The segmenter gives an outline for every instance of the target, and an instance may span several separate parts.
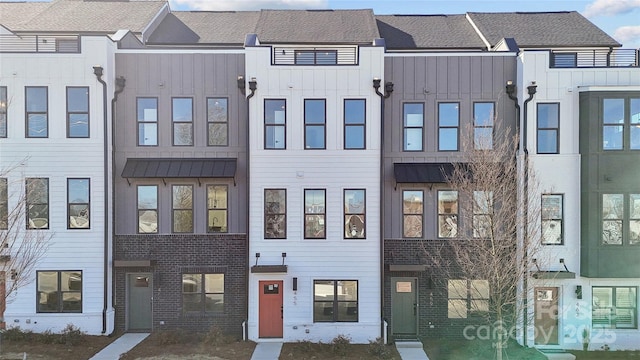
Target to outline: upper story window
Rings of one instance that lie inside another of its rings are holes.
[[[602,108],[603,109],[602,118],[603,150],[621,150],[625,149],[640,150],[640,98],[607,98],[603,99]]]
[[[286,149],[286,99],[265,99],[264,102],[264,149]]]
[[[404,140],[403,151],[423,151],[423,138],[424,116],[424,103],[404,103],[403,106]]]
[[[365,131],[366,117],[365,113],[366,107],[366,99],[344,99],[344,149],[365,149],[366,145],[365,140]]]
[[[172,112],[173,134],[173,146],[189,146],[193,145],[193,98],[172,98]]]
[[[403,237],[410,238],[422,238],[423,234],[423,221],[424,207],[423,203],[424,195],[422,190],[403,190]]]
[[[158,102],[157,98],[137,98],[137,112],[138,134],[138,146],[154,146],[158,145]]]
[[[326,209],[326,190],[322,189],[304,189],[304,196],[305,207],[304,212],[304,235],[305,239],[326,239]]]
[[[305,134],[305,149],[326,149],[326,99],[304,99],[304,112]]]
[[[621,245],[625,244],[634,245],[640,245],[640,194],[633,194],[612,193],[608,194],[602,194],[602,244],[607,245]]]
[[[208,133],[208,146],[228,146],[228,98],[207,98],[207,111]]]
[[[294,52],[296,65],[336,65],[337,63],[338,54],[337,50],[308,49],[303,50],[295,50]]]
[[[563,194],[542,194],[541,215],[541,223],[542,245],[559,245],[563,244]]]
[[[37,271],[37,313],[82,313],[82,271]]]
[[[493,191],[473,191],[473,236],[475,238],[489,238],[491,234],[493,214]]]
[[[637,329],[637,287],[625,287],[621,286],[615,287],[599,287],[592,287],[592,302],[593,306],[592,313],[592,326],[595,328],[604,328]]]
[[[193,232],[193,186],[189,185],[172,185],[172,200],[173,224],[172,231],[175,233],[189,233]]]
[[[438,124],[439,128],[438,133],[438,151],[458,151],[458,139],[459,117],[459,103],[438,103]]]
[[[264,237],[267,239],[286,239],[286,216],[287,212],[286,205],[286,189],[265,189],[264,194],[264,214],[265,232]]]
[[[66,87],[67,99],[67,137],[72,138],[85,138],[89,137],[89,87]]]
[[[8,101],[7,86],[0,86],[0,138],[7,138],[7,115]]]
[[[228,232],[228,185],[207,185],[207,217],[208,221],[207,226],[207,232],[212,233],[223,233]]]
[[[345,226],[344,231],[344,235],[345,239],[365,239],[366,219],[366,189],[344,189],[344,215],[345,217],[344,222]]]
[[[629,119],[630,125],[630,149],[635,150],[640,149],[640,98],[629,98],[630,108],[630,115]]]
[[[453,238],[457,237],[458,223],[458,191],[442,190],[437,191],[438,221],[438,238]]]
[[[8,217],[9,213],[8,208],[8,178],[0,178],[0,230],[4,230],[8,229],[8,225],[9,221]]]
[[[31,138],[44,138],[48,137],[48,87],[25,87],[26,111],[26,137]]]
[[[138,233],[158,233],[158,187],[155,185],[139,185],[137,188],[137,206],[138,228]]]
[[[90,179],[86,178],[71,178],[67,180],[67,190],[68,196],[67,203],[68,223],[67,225],[68,229],[86,229],[90,228]]]
[[[494,102],[476,102],[474,105],[474,147],[478,150],[489,150],[493,148],[493,138],[494,116]]]
[[[49,178],[26,178],[26,197],[27,229],[49,229]]]
[[[555,154],[559,153],[559,103],[537,103],[537,153],[542,154]]]

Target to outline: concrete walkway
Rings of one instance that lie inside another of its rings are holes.
[[[402,360],[429,360],[425,352],[424,351],[422,342],[418,341],[396,341],[395,345]]]
[[[150,335],[149,333],[128,333],[124,334],[88,360],[118,360],[120,357],[120,355],[127,352],[137,345]]]
[[[278,360],[283,344],[282,342],[259,342],[256,346],[252,355],[251,360]]]

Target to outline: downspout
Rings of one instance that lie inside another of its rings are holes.
[[[118,97],[118,95],[124,91],[126,80],[123,76],[121,76],[115,79],[116,90],[111,101],[111,144],[112,148],[111,155],[111,165],[112,163],[111,179],[112,188],[111,195],[111,211],[112,221],[111,225],[112,233],[112,237],[115,238],[115,204],[116,200],[115,193],[115,163],[116,165],[115,156],[115,151],[116,147],[115,143],[116,135],[116,104]],[[115,303],[115,288],[111,294],[111,301],[112,307]],[[115,269],[112,268],[112,282],[115,282]],[[112,243],[112,254],[115,254],[114,247],[115,249],[115,239]]]
[[[109,238],[108,225],[109,217],[108,213],[109,209],[107,200],[109,196],[108,183],[109,178],[108,167],[109,152],[108,147],[108,143],[109,137],[107,132],[108,130],[107,118],[108,120],[107,107],[107,84],[102,78],[103,70],[102,66],[94,66],[93,69],[98,82],[102,84],[103,90],[103,134],[104,154],[103,152],[104,198],[103,202],[104,204],[104,248],[103,271],[104,280],[103,283],[103,298],[102,321],[102,329],[101,333],[105,335],[107,328],[107,321],[106,316],[108,301],[108,262]]]
[[[249,294],[250,286],[249,278],[250,274],[249,266],[250,224],[250,215],[249,202],[251,190],[250,181],[250,139],[249,132],[250,112],[250,104],[249,100],[254,96],[257,89],[257,82],[255,77],[252,77],[249,83],[250,94],[246,96],[247,131],[246,138],[246,184],[247,190],[246,213],[246,226],[245,259],[246,289],[247,299]],[[247,300],[245,308],[245,325],[243,328],[243,338],[244,340],[248,339],[248,324],[247,324],[249,312]],[[237,77],[238,86],[242,94],[246,95],[246,85],[244,77],[242,75]]]
[[[389,98],[389,97],[393,91],[393,82],[385,82],[385,89],[386,95],[381,93],[379,90],[381,81],[379,78],[373,78],[373,86],[376,94],[381,98],[380,129],[380,163],[379,167],[380,177],[380,205],[379,209],[380,229],[380,283],[381,289],[380,293],[381,315],[381,338],[386,339],[384,320],[384,208],[382,205],[384,201],[385,192],[384,167],[384,129],[385,99]]]

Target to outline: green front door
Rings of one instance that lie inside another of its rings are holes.
[[[128,290],[128,299],[127,306],[128,324],[127,329],[131,331],[149,331],[152,327],[152,281],[151,274],[127,274]]]
[[[417,278],[406,278],[392,278],[391,284],[392,288],[391,291],[392,295],[391,299],[392,313],[391,325],[392,327],[392,334],[396,336],[410,335],[416,335],[417,323]]]

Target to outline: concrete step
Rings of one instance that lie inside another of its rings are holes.
[[[423,344],[419,341],[409,341],[397,340],[396,339],[395,344],[397,348],[423,348]]]

